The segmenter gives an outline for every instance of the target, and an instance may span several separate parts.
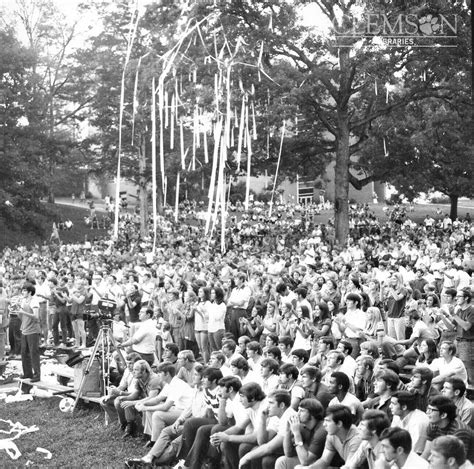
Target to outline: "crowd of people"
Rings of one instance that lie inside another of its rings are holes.
[[[148,452],[126,463],[130,467],[174,466],[184,468],[223,467],[230,468],[406,468],[468,468],[474,460],[474,404],[467,398],[474,380],[473,236],[474,228],[469,218],[448,223],[441,216],[416,225],[407,214],[380,223],[367,206],[352,206],[350,237],[344,247],[335,246],[333,225],[315,225],[312,211],[278,204],[272,217],[262,212],[257,204],[243,217],[235,207],[235,219],[228,221],[227,252],[203,235],[202,225],[174,221],[172,214],[160,220],[158,241],[154,253],[151,240],[140,238],[136,213],[121,217],[119,240],[98,239],[79,244],[8,248],[3,251],[0,266],[0,362],[7,351],[10,358],[22,357],[23,377],[35,382],[41,380],[40,346],[82,349],[92,346],[100,329],[103,302],[113,305],[114,318],[109,324],[118,347],[126,353],[126,368],[120,368],[101,403],[125,438],[144,438]],[[185,208],[197,221],[199,207],[188,204]]]

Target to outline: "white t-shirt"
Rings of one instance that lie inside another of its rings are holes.
[[[440,357],[433,360],[431,370],[438,371],[441,376],[448,374],[451,374],[463,380],[467,385],[467,372],[464,364],[458,357],[453,357],[451,361],[448,364],[445,359]]]
[[[170,382],[162,391],[163,394],[166,395],[167,401],[173,401],[173,407],[177,410],[184,410],[188,408],[191,404],[193,396],[193,389],[185,382],[179,378],[178,379],[175,375]]]

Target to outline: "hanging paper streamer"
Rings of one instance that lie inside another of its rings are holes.
[[[174,217],[176,223],[178,221],[179,205],[179,201],[180,181],[180,172],[178,171],[176,179],[176,186],[175,205],[175,210]]]
[[[208,234],[211,216],[214,196],[214,192],[216,180],[216,175],[217,167],[219,152],[219,144],[221,139],[222,125],[222,116],[218,121],[214,129],[214,145],[213,160],[211,174],[211,178],[209,187],[208,198],[208,209],[207,213],[206,220],[205,234]]]
[[[138,104],[137,93],[138,95],[138,83],[139,71],[142,59],[148,55],[148,53],[139,58],[139,59],[135,76],[134,90],[133,101],[132,122],[132,135],[131,144],[133,147],[134,141],[135,118],[137,112]]]
[[[167,198],[168,182],[168,178],[169,177],[165,176],[165,180],[164,195],[164,204],[166,207],[167,203]]]
[[[390,87],[389,83],[386,83],[386,101],[387,105],[389,101],[389,85]]]
[[[155,85],[155,79],[153,76],[152,81],[152,85],[151,89],[152,93],[151,115],[152,125],[152,135],[151,139],[152,153],[152,199],[153,221],[153,248],[152,252],[154,253],[156,248],[157,228],[157,188],[156,173],[157,169],[156,160],[156,108]]]
[[[252,128],[253,134],[253,140],[257,140],[257,128],[256,123],[255,110],[254,101],[253,99],[251,103],[252,113],[252,120],[253,130]]]
[[[246,95],[245,97],[245,93],[242,97],[241,113],[239,129],[238,142],[236,160],[237,158],[237,172],[241,171],[240,170],[241,157],[243,140],[244,135],[245,123]]]
[[[208,148],[207,135],[207,131],[204,131],[203,136],[204,154],[205,162],[207,165],[209,161]]]
[[[375,80],[374,85],[374,87],[375,95],[378,96],[378,93],[377,80]]]
[[[176,116],[175,109],[175,95],[173,95],[171,101],[171,107],[170,128],[170,149],[173,150],[174,148],[174,140],[175,120],[175,114]]]
[[[248,128],[246,129],[248,146],[247,151],[247,170],[246,191],[245,206],[245,210],[248,211],[249,207],[250,192],[250,188],[251,166],[251,161],[252,153],[251,140],[249,130]]]
[[[118,145],[118,156],[116,180],[115,203],[115,214],[113,235],[116,240],[118,237],[120,189],[121,175],[121,160],[122,138],[122,126],[124,109],[125,93],[125,76],[127,67],[129,62],[138,24],[140,17],[139,11],[136,5],[132,15],[129,28],[129,34],[127,42],[127,50],[122,75],[121,82],[120,107],[118,137],[119,140]]]
[[[276,187],[277,179],[280,165],[282,152],[283,143],[284,139],[286,122],[284,120],[282,129],[281,140],[277,165],[273,186],[270,203],[269,210],[269,217],[271,216],[272,212],[273,203],[274,195]]]
[[[185,169],[185,159],[184,140],[184,133],[183,124],[184,123],[180,122],[180,137],[181,157],[181,165],[183,172]]]
[[[383,139],[384,153],[385,157],[388,157],[389,154],[388,153],[386,143],[385,136]]]
[[[169,125],[169,100],[168,91],[165,91],[164,94],[164,119],[165,117],[164,127],[167,129]]]

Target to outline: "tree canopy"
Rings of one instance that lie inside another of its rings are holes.
[[[335,215],[337,240],[344,243],[348,230],[348,184],[358,188],[372,181],[389,182],[411,198],[422,190],[441,190],[455,202],[460,196],[471,195],[472,169],[462,163],[472,151],[472,105],[469,90],[472,73],[470,14],[464,1],[409,2],[405,1],[340,0],[292,1],[267,0],[206,3],[152,2],[138,9],[125,3],[96,2],[82,5],[82,13],[93,14],[103,25],[99,33],[88,37],[80,51],[68,51],[72,30],[63,29],[61,53],[46,61],[44,51],[61,28],[45,33],[54,16],[46,0],[34,0],[46,9],[42,25],[29,35],[29,47],[22,46],[11,31],[3,31],[12,46],[1,54],[19,54],[18,60],[6,60],[1,84],[9,93],[14,85],[5,79],[5,73],[17,73],[26,94],[34,92],[34,99],[25,98],[30,108],[26,133],[35,128],[48,150],[41,153],[36,146],[33,152],[45,174],[35,182],[47,182],[56,164],[71,158],[100,174],[114,175],[121,138],[122,175],[137,181],[143,201],[142,212],[145,218],[148,187],[155,174],[161,204],[166,174],[169,194],[179,171],[197,192],[218,181],[212,177],[215,148],[225,147],[223,172],[229,179],[246,174],[246,161],[252,157],[252,174],[275,173],[284,128],[281,177],[303,174],[316,179],[330,161],[335,161]],[[8,106],[9,131],[21,133],[17,104]],[[9,138],[3,138],[3,150],[13,161],[20,158]],[[81,121],[88,124],[88,135],[64,133],[63,129],[77,127]],[[154,172],[150,157],[155,151],[159,162]],[[40,77],[38,73],[38,68],[48,73]],[[217,128],[223,135],[216,138]]]

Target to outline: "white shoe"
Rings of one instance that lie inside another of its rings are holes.
[[[183,469],[184,467],[185,461],[186,460],[182,459],[174,466],[173,467],[172,469]]]

